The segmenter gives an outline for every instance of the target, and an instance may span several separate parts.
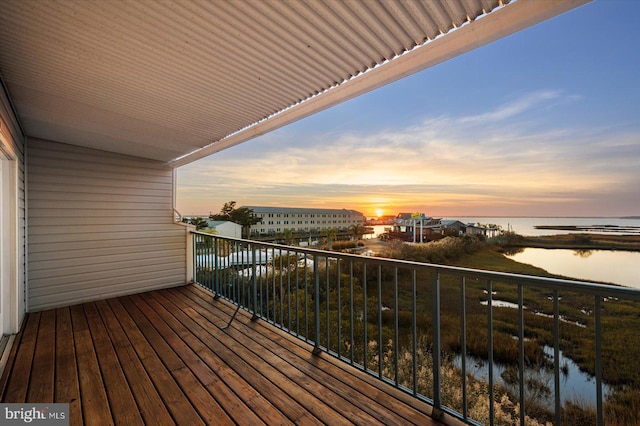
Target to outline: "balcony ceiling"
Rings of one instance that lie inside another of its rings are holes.
[[[588,0],[517,0],[502,7],[503,0],[398,0],[218,1],[96,1],[2,0],[0,19],[0,72],[26,135],[169,162],[176,167],[247,140],[532,25],[580,5]]]

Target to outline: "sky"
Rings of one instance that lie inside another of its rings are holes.
[[[282,128],[177,169],[177,208],[183,215],[217,213],[226,201],[236,201],[238,205],[355,209],[367,216],[392,215],[402,212],[420,212],[430,216],[640,216],[640,25],[633,21],[640,15],[640,2],[633,0],[599,0]]]

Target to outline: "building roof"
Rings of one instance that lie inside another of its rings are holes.
[[[0,16],[0,71],[25,135],[168,162],[177,167],[242,142],[399,79],[574,8],[588,0],[539,1],[535,0],[428,0],[328,1],[324,0],[288,1],[198,1],[112,0],[90,1],[3,0]]]
[[[356,215],[363,216],[361,212],[355,210],[343,209],[333,209],[311,208],[302,208],[280,207],[256,206],[242,206],[253,210],[253,211],[257,213],[269,213],[308,214],[312,213],[331,214],[343,214]]]

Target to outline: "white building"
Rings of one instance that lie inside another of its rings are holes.
[[[208,220],[207,229],[214,231],[215,235],[236,238],[242,238],[242,226],[236,223],[229,221],[222,221]]]
[[[285,229],[291,229],[296,232],[302,233],[307,232],[317,232],[323,229],[329,229],[334,228],[338,230],[347,230],[353,226],[364,226],[365,218],[362,213],[354,210],[342,209],[293,208],[279,207],[244,206],[253,210],[255,215],[261,218],[261,222],[251,227],[250,232],[251,235],[270,235],[284,232]]]

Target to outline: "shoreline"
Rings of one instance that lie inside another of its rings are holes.
[[[608,235],[588,233],[571,233],[567,234],[563,234],[543,236],[527,236],[515,241],[510,241],[507,247],[513,247],[524,248],[529,247],[533,248],[556,249],[589,250],[637,251],[640,251],[640,235]]]

